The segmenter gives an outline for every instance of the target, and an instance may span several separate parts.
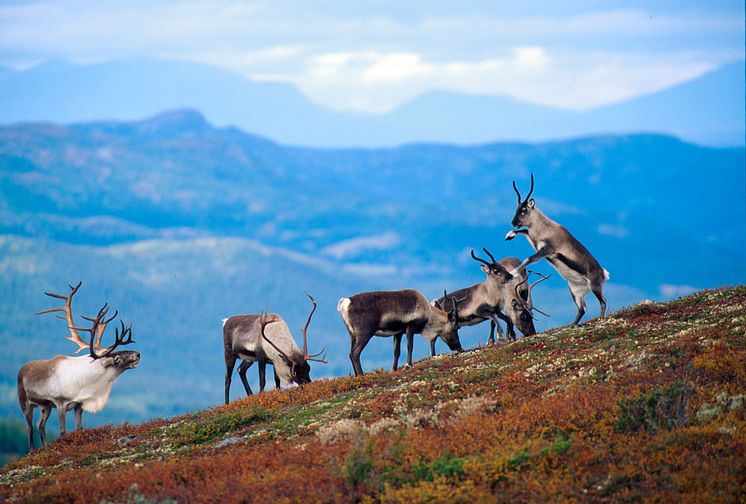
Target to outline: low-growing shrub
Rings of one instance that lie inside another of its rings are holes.
[[[664,388],[638,398],[624,399],[619,402],[620,413],[617,419],[616,427],[619,432],[633,433],[642,430],[652,433],[684,426],[688,424],[686,412],[686,407],[692,391],[688,385],[680,383],[674,383]]]

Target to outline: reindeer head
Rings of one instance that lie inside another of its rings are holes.
[[[530,310],[520,295],[511,286],[507,286],[508,293],[504,309],[505,313],[524,336],[530,336],[536,333],[533,321],[533,317]]]
[[[125,370],[135,368],[139,363],[140,357],[140,353],[136,351],[113,351],[119,346],[134,343],[132,339],[132,329],[131,324],[125,327],[124,322],[120,320],[121,328],[121,333],[119,327],[115,327],[115,342],[100,353],[97,349],[101,350],[101,339],[108,323],[112,321],[116,316],[117,312],[107,320],[105,318],[109,308],[107,302],[99,311],[95,318],[83,316],[83,318],[92,322],[91,328],[81,330],[90,331],[91,337],[89,344],[90,357],[95,361],[99,361],[105,367],[113,367],[121,372]],[[96,338],[96,344],[93,343]]]
[[[458,305],[463,299],[456,299],[453,295],[449,298],[445,289],[442,305],[437,300],[435,303],[435,308],[447,313],[447,321],[444,325],[440,334],[440,338],[444,340],[451,351],[463,352],[458,333],[459,326]],[[451,301],[451,310],[447,312],[446,308],[449,300]]]
[[[270,344],[278,353],[283,362],[289,370],[291,381],[301,385],[311,382],[309,361],[325,363],[329,362],[323,356],[319,358],[320,355],[324,354],[324,349],[316,354],[309,354],[307,348],[307,330],[309,326],[311,318],[316,308],[317,304],[314,298],[308,293],[306,293],[313,305],[306,322],[302,330],[303,340],[303,348],[301,352],[293,351],[284,351],[265,335],[265,329],[266,325],[277,320],[268,320],[268,316],[262,315],[260,318],[261,332],[262,338]]]
[[[521,282],[514,285],[506,286],[508,292],[504,310],[513,323],[524,336],[530,336],[536,333],[533,321],[534,317],[533,312],[535,311],[549,317],[549,315],[535,307],[530,303],[531,295],[531,289],[537,284],[548,279],[551,275],[545,276],[539,274],[540,279],[530,284],[528,282],[528,276]],[[526,288],[520,289],[523,284],[526,284]]]
[[[512,225],[517,228],[530,226],[531,221],[531,215],[532,211],[535,207],[535,203],[534,199],[530,198],[534,188],[534,181],[533,174],[531,174],[531,183],[529,192],[525,199],[522,199],[521,195],[516,186],[515,180],[513,182],[513,186],[518,198],[518,206],[516,212],[512,221]]]
[[[474,250],[471,251],[471,257],[477,261],[483,263],[480,267],[487,275],[488,279],[493,279],[499,284],[503,284],[512,280],[513,276],[501,265],[497,262],[492,254],[485,248],[482,249],[490,258],[493,262],[489,262],[476,256]]]
[[[70,293],[66,296],[45,291],[46,296],[64,300],[66,305],[37,312],[39,314],[58,312],[63,312],[65,316],[57,316],[66,321],[70,335],[67,339],[78,345],[78,352],[85,349],[89,350],[91,358],[95,361],[99,361],[104,367],[114,367],[120,371],[134,368],[138,365],[140,358],[139,352],[133,351],[113,351],[118,346],[133,343],[131,329],[131,324],[127,328],[121,321],[121,335],[120,329],[116,328],[115,343],[105,349],[101,344],[104,332],[107,326],[117,315],[117,310],[111,318],[106,318],[109,309],[108,302],[100,309],[96,317],[90,317],[82,316],[82,318],[93,323],[90,328],[79,328],[75,326],[72,310],[72,299],[82,284],[82,280],[76,287],[70,286]],[[80,335],[78,331],[90,332],[90,339],[87,343]]]

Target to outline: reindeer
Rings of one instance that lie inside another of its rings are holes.
[[[246,372],[253,362],[259,362],[260,391],[264,391],[266,364],[272,363],[275,374],[275,383],[279,389],[279,378],[286,383],[295,383],[302,385],[311,381],[309,361],[328,363],[324,357],[318,358],[325,350],[309,356],[307,348],[307,331],[313,314],[317,306],[315,299],[306,292],[313,305],[302,331],[303,339],[302,351],[298,348],[290,333],[287,323],[278,314],[253,314],[233,316],[223,321],[224,353],[226,370],[225,385],[225,404],[228,404],[232,373],[237,359],[243,359],[238,372],[248,396],[253,394],[246,378]],[[265,334],[265,328],[272,323],[267,332],[270,334]]]
[[[529,194],[523,200],[513,180],[513,187],[518,197],[518,206],[512,224],[516,229],[507,233],[505,239],[510,240],[519,234],[524,235],[536,253],[521,262],[512,272],[516,272],[542,259],[546,259],[563,278],[567,280],[573,300],[579,310],[572,324],[577,325],[586,311],[585,296],[591,290],[600,302],[600,317],[605,317],[606,303],[603,291],[603,282],[609,278],[609,274],[580,242],[564,227],[545,216],[535,205],[535,200],[530,198],[534,188],[534,179],[531,173],[531,184]]]
[[[452,299],[462,300],[459,310],[459,326],[469,326],[478,324],[486,320],[490,320],[490,328],[489,343],[495,343],[495,329],[497,329],[498,335],[502,340],[502,330],[496,319],[502,319],[506,324],[509,339],[515,340],[514,324],[526,337],[535,334],[532,312],[534,308],[531,301],[530,290],[538,281],[531,285],[527,283],[527,274],[525,270],[518,272],[514,277],[506,268],[512,268],[519,264],[520,260],[511,257],[496,261],[494,256],[484,247],[484,252],[489,256],[492,262],[479,258],[472,249],[471,254],[473,259],[482,263],[481,268],[487,275],[486,281],[448,294],[432,302],[444,311],[452,308]],[[431,355],[435,356],[435,340],[431,340]]]
[[[65,417],[68,410],[75,409],[75,430],[82,430],[82,411],[97,413],[107,404],[113,383],[124,371],[137,367],[141,355],[135,351],[114,351],[117,347],[133,343],[131,325],[127,327],[121,321],[121,334],[119,328],[115,329],[115,343],[104,349],[100,344],[107,325],[117,316],[117,312],[109,319],[105,318],[109,308],[107,303],[102,307],[95,318],[82,317],[92,322],[91,328],[78,328],[74,326],[71,302],[82,282],[75,287],[70,284],[71,292],[66,296],[46,292],[48,296],[65,300],[65,306],[42,311],[37,314],[60,311],[64,312],[70,334],[69,340],[78,345],[78,352],[87,348],[90,355],[75,357],[59,355],[47,360],[33,360],[23,365],[18,372],[18,395],[20,406],[27,423],[29,451],[33,451],[33,417],[36,406],[42,409],[38,427],[42,447],[47,445],[45,426],[52,409],[57,408],[61,436],[66,433]],[[90,340],[86,343],[77,331],[90,331]]]
[[[350,335],[351,341],[350,359],[356,376],[363,374],[359,355],[373,336],[394,336],[394,354],[393,369],[397,371],[402,335],[407,334],[407,366],[411,366],[414,335],[419,333],[428,340],[433,340],[440,335],[452,351],[463,352],[458,335],[458,302],[454,302],[452,310],[448,312],[430,304],[420,292],[410,289],[394,291],[379,291],[365,292],[339,299],[337,308]]]

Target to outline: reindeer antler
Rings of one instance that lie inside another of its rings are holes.
[[[85,342],[77,331],[79,330],[75,325],[71,307],[72,299],[82,284],[82,280],[75,287],[69,285],[71,292],[66,296],[49,292],[45,292],[46,296],[65,300],[65,305],[61,307],[52,308],[38,312],[36,312],[37,315],[54,312],[64,312],[66,316],[56,316],[59,318],[67,321],[67,325],[70,332],[70,337],[66,338],[74,343],[79,347],[76,353],[86,348],[88,348],[89,344]]]
[[[103,320],[109,309],[108,303],[105,303],[95,318],[84,316],[82,318],[96,324],[96,341],[93,346],[99,351],[103,348],[101,344],[103,334],[108,324],[118,315],[118,311],[116,309],[114,315],[107,320]],[[86,331],[89,329],[81,329]]]
[[[540,273],[531,271],[535,274],[541,277],[541,278],[534,282],[530,284],[528,288],[529,292],[529,299],[530,297],[530,293],[534,286],[550,278],[551,274],[547,275],[543,275]],[[550,315],[535,307],[534,307],[532,303],[531,310],[538,312],[546,317],[550,317]],[[527,278],[528,280],[528,275]]]
[[[89,346],[90,355],[94,360],[105,357],[112,353],[117,346],[135,343],[132,339],[132,327],[130,323],[126,328],[123,321],[120,321],[121,325],[121,334],[118,326],[115,330],[115,342],[104,350],[100,355],[95,351],[102,348],[100,344],[106,326],[117,316],[117,311],[112,317],[107,320],[105,318],[109,308],[107,302],[99,311],[95,318],[83,316],[83,318],[92,322],[92,326],[87,329],[79,329],[90,332],[91,336]],[[96,344],[93,343],[96,339]]]
[[[304,292],[311,301],[313,305],[306,322],[302,330],[303,340],[303,349],[304,359],[308,361],[312,361],[324,363],[328,362],[325,357],[325,348],[322,348],[322,351],[312,355],[308,354],[307,343],[307,330],[309,326],[312,316],[316,309],[317,305],[316,301],[310,293]],[[323,354],[324,354],[321,358],[317,358]]]
[[[528,194],[525,199],[526,200],[522,199],[521,195],[517,188],[515,181],[512,182],[515,193],[516,192],[518,199],[518,205],[522,204],[524,202],[529,200],[534,189],[534,178],[532,173],[531,172],[530,178],[531,182],[530,183],[530,190]]]
[[[483,263],[486,265],[491,266],[489,265],[493,264],[477,256],[476,255],[473,249],[471,251],[471,257],[475,260]]]
[[[483,251],[489,256],[493,263],[497,263],[497,261],[491,253],[484,247],[483,246]]]
[[[292,362],[292,361],[285,352],[284,352],[267,337],[265,333],[265,327],[270,323],[275,322],[275,320],[267,320],[267,313],[262,313],[259,320],[260,324],[260,330],[262,338],[270,344],[287,362]]]
[[[533,314],[534,310],[535,311],[547,317],[550,317],[550,315],[533,306],[533,302],[530,306],[527,301],[523,299],[523,298],[518,291],[518,288],[523,284],[528,282],[528,274],[525,279],[514,286],[515,293],[517,299],[526,310],[531,314],[532,318],[536,319]],[[530,300],[530,293],[532,288],[537,284],[551,277],[551,274],[546,276],[540,274],[532,271],[531,273],[537,274],[542,277],[538,280],[532,284],[528,284],[528,297]]]

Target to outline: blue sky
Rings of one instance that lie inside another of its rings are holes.
[[[251,79],[291,82],[313,101],[337,109],[382,113],[432,88],[479,94],[504,94],[530,102],[572,109],[585,109],[660,90],[695,77],[727,63],[744,59],[744,1],[664,1],[562,1],[489,2],[395,1],[360,2],[302,1],[94,1],[58,0],[52,1],[0,3],[0,65],[21,69],[54,57],[85,64],[132,57],[155,57],[195,61],[233,70]]]

